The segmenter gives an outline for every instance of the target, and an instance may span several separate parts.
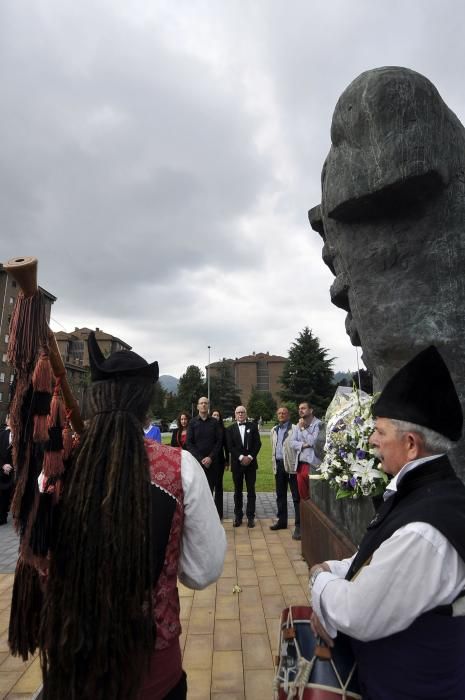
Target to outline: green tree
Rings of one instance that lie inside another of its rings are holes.
[[[328,350],[320,346],[318,338],[313,336],[309,328],[305,327],[291,346],[288,359],[285,364],[281,378],[281,382],[284,388],[279,394],[284,401],[290,401],[298,404],[303,401],[308,401],[314,409],[316,415],[323,417],[335,390],[333,379],[332,358],[327,358]]]
[[[187,367],[185,374],[180,377],[178,386],[177,401],[179,410],[185,410],[194,411],[199,398],[207,394],[204,375],[201,369],[193,364]]]
[[[277,405],[272,395],[269,391],[261,391],[253,387],[247,406],[247,412],[248,416],[257,419],[261,417],[266,421],[271,420],[276,413]]]
[[[187,408],[185,407],[179,407],[179,403],[178,398],[175,394],[169,393],[166,399],[165,414],[166,420],[171,421],[176,419],[179,414],[182,410],[188,410],[190,414],[191,409],[190,404]]]
[[[158,381],[155,386],[154,395],[149,409],[150,413],[153,418],[157,418],[165,420],[167,418],[166,411],[166,402],[168,393],[162,386]]]
[[[211,375],[210,384],[210,405],[211,409],[219,409],[224,417],[234,416],[234,411],[237,406],[241,404],[241,398],[234,381],[232,362],[223,359],[221,362],[215,364],[215,373]]]

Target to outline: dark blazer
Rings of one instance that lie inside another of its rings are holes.
[[[253,457],[252,461],[245,469],[258,469],[257,456],[261,447],[261,441],[258,429],[257,424],[251,421],[247,420],[245,428],[244,440],[245,444],[243,445],[239,428],[236,422],[226,430],[227,442],[230,454],[232,471],[244,468],[238,458],[242,455],[249,455]]]
[[[2,468],[4,464],[12,464],[12,447],[9,442],[10,430],[7,428],[0,432],[0,489],[7,489],[13,484],[14,478],[14,469],[7,475],[4,473]]]
[[[182,432],[183,428],[177,428],[172,431],[171,442],[171,446],[174,447],[182,447],[182,449],[187,449],[187,433],[186,436],[186,440],[183,445],[181,444],[180,439]]]
[[[216,419],[209,416],[204,420],[197,415],[189,421],[186,444],[186,449],[200,462],[205,457],[210,457],[214,465],[218,464],[218,456],[222,447],[223,438],[220,424]]]

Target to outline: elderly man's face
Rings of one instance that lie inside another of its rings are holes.
[[[369,442],[375,449],[377,457],[381,460],[381,464],[383,471],[394,477],[406,463],[410,461],[411,457],[408,451],[408,443],[405,434],[398,431],[394,424],[388,418],[377,418],[374,431],[370,438]]]
[[[246,420],[247,416],[246,410],[244,406],[238,406],[235,411],[235,417],[237,422],[242,422]]]
[[[287,408],[282,407],[278,409],[277,414],[278,421],[280,424],[285,423],[289,420],[289,412]]]

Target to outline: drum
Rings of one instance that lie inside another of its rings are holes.
[[[343,635],[337,637],[334,648],[329,648],[316,639],[312,631],[310,623],[312,608],[308,606],[291,606],[283,611],[281,618],[277,663],[274,687],[274,700],[322,700],[361,699],[356,670],[356,666],[349,640]]]

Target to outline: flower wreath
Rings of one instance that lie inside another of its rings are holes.
[[[387,475],[378,467],[380,463],[368,441],[374,429],[374,420],[372,414],[373,397],[362,391],[339,386],[326,414],[326,437],[324,458],[318,468],[322,479],[328,481],[330,487],[336,490],[336,498],[358,498],[362,496],[377,496],[384,492],[388,479]]]

